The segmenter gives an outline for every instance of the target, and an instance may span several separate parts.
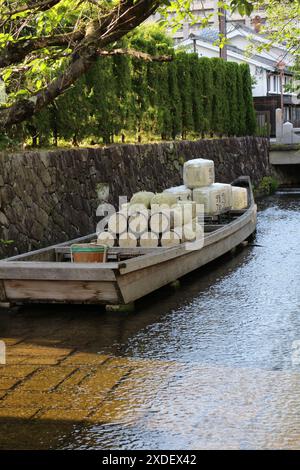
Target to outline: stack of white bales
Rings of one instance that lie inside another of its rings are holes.
[[[116,244],[122,247],[140,247],[173,246],[183,242],[193,241],[203,235],[203,228],[198,222],[197,215],[198,205],[204,206],[204,216],[215,216],[232,209],[237,210],[244,209],[248,206],[247,189],[220,183],[215,183],[214,161],[203,159],[195,159],[185,162],[183,170],[184,185],[169,188],[160,193],[155,194],[147,191],[141,191],[133,195],[129,203],[123,204],[120,210],[111,216],[108,221],[107,230],[99,234],[98,238],[99,242],[112,246]]]
[[[204,215],[209,216],[215,216],[233,209],[242,209],[246,208],[248,204],[247,197],[247,192],[246,188],[234,187],[228,184],[220,183],[215,182],[214,162],[210,160],[200,159],[195,159],[185,162],[183,174],[185,185],[193,191],[192,195],[193,201],[204,206]]]
[[[178,188],[170,188],[162,193],[156,194],[151,201],[150,233],[156,234],[160,246],[165,247],[175,246],[186,240],[185,239],[185,232],[181,231],[184,225],[192,222],[192,214],[191,191],[182,186]],[[140,240],[140,246],[147,246],[147,240]],[[185,210],[185,204],[187,203],[191,206],[190,211]]]
[[[219,183],[215,183],[215,176],[214,163],[212,160],[200,159],[194,159],[185,162],[183,172],[183,177],[185,185],[192,190],[192,197],[194,202],[204,207],[204,214],[207,216],[211,216],[218,215],[227,210],[230,210],[232,203],[232,196],[231,185]]]
[[[119,211],[110,216],[107,226],[107,230],[98,235],[98,239],[99,243],[105,243],[111,246],[117,245],[121,247],[134,247],[139,246],[143,247],[172,246],[193,238],[191,233],[192,229],[193,212],[194,204],[192,201],[180,201],[175,194],[167,192],[154,194],[149,192],[142,191],[133,195],[129,203],[123,204]],[[188,229],[190,223],[191,225],[190,231]],[[185,207],[188,202],[189,208]],[[185,226],[184,230],[181,228]]]
[[[154,196],[154,193],[145,191],[141,191],[133,195],[129,203],[123,204],[120,210],[111,216],[108,221],[108,230],[102,233],[98,236],[98,240],[103,240],[107,235],[104,234],[110,233],[113,237],[116,244],[121,247],[128,248],[136,247],[138,245],[138,241],[148,231],[149,221],[149,210],[151,206],[151,201]]]
[[[197,221],[196,206],[196,202],[192,200],[193,194],[191,189],[185,184],[183,185],[166,189],[163,194],[172,195],[176,197],[176,202],[170,207],[176,212],[180,213],[180,218],[177,219],[169,231],[162,234],[161,241],[161,246],[171,246],[185,242],[193,242],[203,234],[203,230],[201,226]]]

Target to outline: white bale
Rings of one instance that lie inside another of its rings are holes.
[[[131,215],[136,213],[137,212],[145,211],[146,210],[146,206],[144,204],[140,203],[130,203],[128,207],[128,214]]]
[[[113,247],[115,243],[115,238],[113,234],[108,231],[104,231],[104,232],[99,233],[97,240],[97,244],[106,245],[110,247]]]
[[[182,226],[184,223],[184,212],[182,207],[178,205],[174,206],[172,206],[171,211],[171,215],[170,224],[171,228],[173,228],[177,226]]]
[[[123,203],[121,206],[121,209],[119,210],[124,211],[128,211],[129,207],[130,207],[130,203],[128,201],[127,203]]]
[[[203,204],[204,208],[204,214],[210,216],[217,215],[225,211],[226,211],[226,198],[224,188],[221,188],[217,185],[213,184],[207,187],[197,188],[193,189],[193,200],[198,204]]]
[[[151,207],[155,206],[159,206],[166,205],[169,207],[173,206],[172,205],[177,203],[177,198],[174,194],[166,192],[162,192],[164,193],[159,193],[155,194],[151,201]]]
[[[145,191],[141,191],[136,193],[131,197],[130,204],[143,204],[146,208],[150,208],[150,204],[153,197],[154,197],[154,193],[152,192]]]
[[[154,209],[151,211],[150,226],[151,230],[155,233],[162,233],[171,229],[177,226],[182,226],[184,223],[184,212],[182,207],[176,204],[171,207],[173,208],[158,207],[158,209]]]
[[[140,237],[140,246],[146,248],[153,248],[158,247],[159,241],[158,235],[152,232],[144,232]]]
[[[200,159],[196,159],[190,160],[184,163],[183,172],[183,177],[184,183],[188,188],[192,189],[200,187],[205,187],[210,185],[214,183],[215,174],[214,167],[214,163],[212,160]]]
[[[184,225],[190,222],[195,216],[196,218],[196,205],[197,204],[192,201],[179,201],[179,203],[175,205],[172,206],[172,210],[177,211],[174,213],[178,213],[181,215],[177,217],[175,215],[174,220],[174,226],[183,225]]]
[[[178,201],[177,204],[172,206],[173,207],[182,207],[183,211],[184,219],[184,224],[188,223],[190,220],[195,218],[197,214],[197,205],[195,201]]]
[[[180,236],[173,230],[169,231],[168,231],[162,234],[161,239],[161,246],[164,247],[170,247],[179,245],[181,242]]]
[[[175,227],[174,230],[179,236],[182,242],[192,242],[199,239],[203,236],[204,232],[202,226],[198,223],[196,219],[194,219],[194,220],[187,224],[181,227]]]
[[[192,198],[192,193],[191,189],[188,188],[184,185],[180,185],[182,186],[171,187],[164,190],[164,193],[169,193],[175,195],[177,199],[177,201],[190,201]]]
[[[196,237],[196,235],[191,224],[190,224],[179,227],[175,227],[172,231],[176,232],[180,239],[182,243],[186,242],[187,241],[194,241]]]
[[[195,239],[199,240],[200,238],[204,237],[204,229],[203,225],[199,224],[198,220],[194,218],[191,224],[193,230],[196,236]]]
[[[150,223],[150,227],[151,231],[157,234],[159,234],[167,231],[171,229],[172,216],[170,208],[163,208],[157,207],[159,208],[151,211]]]
[[[140,235],[145,232],[148,231],[149,219],[149,210],[145,209],[141,211],[138,211],[130,216],[128,220],[128,225],[129,231],[137,235]]]
[[[232,206],[233,199],[232,192],[232,185],[223,183],[214,183],[214,186],[224,190],[225,204],[226,209],[230,210]]]
[[[242,210],[247,208],[248,206],[248,192],[246,188],[239,187],[235,186],[232,186],[232,209],[235,210]]]
[[[134,234],[127,232],[123,233],[119,236],[119,246],[122,248],[133,248],[137,246],[137,238]]]
[[[111,233],[115,234],[119,234],[125,232],[127,229],[128,216],[126,210],[122,210],[118,212],[117,212],[110,216],[109,220],[108,221],[108,228]]]

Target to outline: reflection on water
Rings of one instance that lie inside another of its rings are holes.
[[[22,336],[25,342],[47,345],[54,343],[63,348],[75,349],[91,358],[98,353],[114,359],[105,361],[106,379],[112,370],[117,378],[102,400],[87,417],[84,424],[76,423],[76,412],[71,424],[73,432],[66,433],[62,425],[60,438],[48,445],[61,448],[139,449],[260,448],[300,448],[300,362],[297,355],[297,342],[300,338],[300,295],[299,291],[300,271],[300,197],[279,195],[263,201],[259,215],[257,237],[252,246],[246,248],[234,257],[228,256],[206,269],[186,277],[182,282],[181,289],[174,292],[165,289],[150,296],[138,304],[138,311],[134,314],[106,314],[97,309],[27,309],[17,313],[0,317],[1,334],[5,336]],[[105,385],[95,375],[80,382],[78,388],[89,399],[92,392],[96,396]],[[51,416],[57,432],[60,428],[60,412],[54,410]],[[40,446],[40,440],[36,437],[36,445]]]
[[[194,365],[179,365],[172,370],[165,371],[158,384],[156,379],[148,377],[139,388],[141,397],[137,396],[137,401],[128,404],[127,411],[120,412],[118,400],[122,400],[117,391],[109,400],[115,405],[110,408],[107,417],[103,414],[104,424],[96,425],[82,431],[68,448],[154,449],[170,449],[259,448],[299,448],[300,444],[299,392],[300,388],[299,384],[300,374],[273,373],[250,369],[208,366],[204,366]],[[113,410],[114,422],[109,418]]]
[[[300,201],[291,203],[286,209],[281,209],[282,202],[274,206],[275,201],[271,199],[270,206],[260,213],[256,244],[261,245],[243,252],[241,256],[224,265],[222,269],[214,270],[210,278],[211,284],[201,289],[190,299],[167,314],[160,323],[155,323],[128,340],[128,344],[125,353],[130,356],[191,362],[256,367],[272,370],[279,370],[290,367],[290,353],[292,341],[300,337],[300,318],[299,314],[300,302],[300,214],[295,207],[300,208]],[[184,290],[180,293],[184,296]]]

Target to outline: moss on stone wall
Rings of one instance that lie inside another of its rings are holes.
[[[256,197],[260,197],[268,195],[274,194],[278,188],[279,184],[278,180],[272,176],[264,176],[257,186],[254,187],[254,193]]]

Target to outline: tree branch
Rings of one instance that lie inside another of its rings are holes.
[[[4,18],[6,16],[10,17],[14,15],[28,11],[38,10],[39,11],[45,11],[51,8],[57,4],[62,0],[46,0],[44,1],[33,1],[29,3],[31,4],[27,4],[20,8],[15,10],[8,10],[1,13],[1,14]]]
[[[30,38],[23,38],[17,42],[15,42],[8,44],[0,55],[0,68],[8,67],[8,66],[22,62],[26,57],[30,53],[37,50],[47,47],[60,46],[67,46],[77,42],[84,38],[84,32],[79,30],[73,32],[59,35],[51,36],[40,37]]]
[[[37,95],[28,100],[19,100],[10,107],[0,109],[0,124],[3,127],[8,127],[30,118],[43,108],[51,103],[66,90],[94,64],[98,56],[98,50],[121,38],[130,31],[139,25],[157,9],[160,3],[158,0],[121,0],[119,4],[108,14],[104,17],[97,27],[87,34],[77,47],[76,52],[73,56],[73,60],[64,73],[54,80],[44,89],[37,93]]]
[[[101,49],[97,51],[97,55],[106,57],[111,56],[116,56],[125,55],[133,57],[142,60],[150,62],[170,62],[174,59],[173,58],[172,56],[165,55],[157,56],[153,56],[147,53],[146,53],[132,49],[114,49],[110,51]]]

